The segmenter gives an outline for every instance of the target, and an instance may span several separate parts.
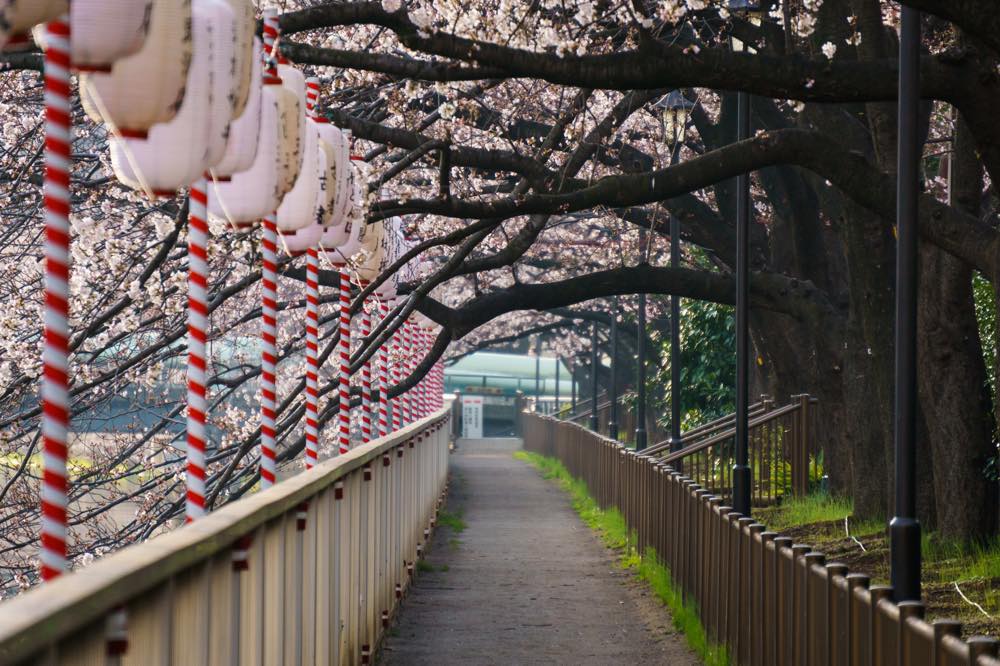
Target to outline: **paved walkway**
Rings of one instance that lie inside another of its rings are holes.
[[[434,571],[421,571],[386,642],[381,664],[400,666],[427,664],[499,665],[544,664],[600,665],[621,664],[667,664],[681,666],[699,663],[672,628],[668,612],[616,564],[613,556],[575,514],[565,493],[525,463],[513,459],[511,440],[505,445],[489,439],[485,445],[463,443],[452,458],[452,478],[446,511],[460,516],[468,527],[458,533],[445,526],[437,530],[426,560]]]

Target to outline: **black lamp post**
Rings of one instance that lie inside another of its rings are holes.
[[[681,433],[681,409],[682,401],[680,339],[680,297],[671,294],[670,300],[671,322],[671,347],[670,351],[671,373],[671,422],[670,451],[675,452],[684,448]],[[680,90],[673,90],[654,104],[660,110],[663,124],[664,138],[670,150],[670,166],[675,165],[679,160],[680,150],[684,142],[688,121],[695,104],[687,99]],[[670,214],[671,268],[678,268],[680,259],[680,241],[679,218]]]
[[[555,359],[555,389],[554,393],[555,403],[555,414],[558,419],[560,412],[560,374],[561,356],[557,355]]]
[[[645,349],[646,327],[646,294],[641,292],[638,296],[637,329],[637,366],[636,389],[637,396],[635,441],[637,451],[643,451],[647,445],[646,416],[646,366]],[[645,264],[648,260],[646,250],[646,230],[640,227],[639,238],[640,264]]]
[[[570,356],[570,364],[571,394],[571,414],[575,417],[577,414],[577,392],[576,373],[577,367],[576,363],[577,355]]]
[[[611,317],[610,338],[610,384],[609,391],[610,397],[608,435],[613,440],[618,440],[618,386],[617,382],[618,330],[618,313],[619,305],[617,295],[613,300],[613,308]]]
[[[536,361],[535,366],[535,407],[534,411],[537,413],[541,413],[541,409],[540,405],[541,401],[540,370],[541,346],[541,337],[536,337],[535,354]]]
[[[919,84],[920,13],[915,9],[903,6],[899,54],[897,231],[895,367],[895,514],[890,523],[891,581],[896,601],[919,601],[921,594],[921,529],[916,517],[916,490],[915,429],[917,401],[916,390],[916,334],[917,320],[916,301],[918,278],[917,249],[918,180],[920,152],[918,125]]]
[[[737,204],[736,291],[736,340],[737,354],[735,446],[735,459],[732,476],[733,482],[733,509],[744,516],[750,516],[752,471],[748,463],[749,351],[748,317],[749,313],[749,267],[750,185],[749,172],[737,176],[736,200]],[[742,141],[750,138],[750,95],[742,90],[738,95],[737,126],[737,140]],[[760,22],[760,7],[757,0],[730,0],[729,7],[731,11],[745,16],[755,23]],[[733,51],[741,52],[745,47],[742,41],[732,38]]]
[[[597,432],[599,428],[598,411],[598,374],[597,370],[598,364],[598,345],[597,324],[595,321],[592,325],[592,340],[591,361],[592,399],[591,406],[590,427],[592,431]]]

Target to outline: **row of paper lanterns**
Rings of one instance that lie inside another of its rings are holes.
[[[301,71],[283,61],[274,68],[264,64],[253,7],[248,0],[73,0],[68,8],[66,0],[0,0],[0,44],[20,44],[20,36],[35,28],[36,41],[45,42],[41,24],[69,11],[73,66],[80,71],[81,100],[87,115],[109,128],[112,168],[120,183],[155,196],[168,196],[208,175],[208,213],[237,227],[249,226],[274,213],[285,248],[294,255],[316,246],[335,253],[334,262],[341,263],[361,252],[364,256],[360,279],[371,280],[407,250],[400,219],[365,225],[362,202],[367,185],[350,156],[350,137],[323,118],[307,113],[307,83]],[[390,296],[402,274],[394,277],[379,291]]]

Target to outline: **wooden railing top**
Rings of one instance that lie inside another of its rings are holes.
[[[671,463],[706,449],[712,446],[735,436],[735,427],[732,427],[690,446],[686,446],[681,450],[660,458],[661,462]],[[754,427],[759,426],[792,412],[797,411],[800,407],[797,403],[793,403],[767,412],[754,419],[749,420],[748,427]],[[649,455],[644,450],[643,455]]]
[[[0,604],[0,663],[11,663],[29,657],[59,639],[105,616],[109,612],[176,574],[193,566],[232,546],[237,540],[272,519],[289,512],[351,472],[374,460],[384,452],[406,441],[430,427],[440,427],[452,410],[449,402],[445,407],[426,418],[339,456],[327,460],[268,489],[240,499],[181,528],[125,548],[99,560],[82,571],[67,574]]]

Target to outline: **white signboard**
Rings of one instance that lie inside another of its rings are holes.
[[[484,400],[483,396],[476,396],[462,395],[462,438],[483,438],[483,410]]]

